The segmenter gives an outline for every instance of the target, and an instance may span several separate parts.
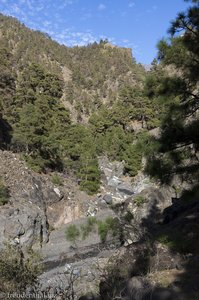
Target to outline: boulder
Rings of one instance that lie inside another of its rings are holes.
[[[117,186],[117,191],[125,195],[126,195],[130,196],[134,194],[134,192],[131,186],[127,184],[122,183]]]
[[[103,196],[103,199],[107,204],[111,205],[113,201],[113,198],[111,194],[107,194]]]
[[[55,203],[59,202],[62,198],[63,200],[64,195],[63,194],[60,190],[59,188],[55,187],[56,188],[52,189],[51,188],[47,190],[46,195],[47,200],[48,204]]]

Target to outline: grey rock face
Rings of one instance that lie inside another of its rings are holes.
[[[111,194],[107,194],[103,196],[103,201],[104,199],[106,203],[110,205],[111,204],[112,204],[113,199]]]
[[[91,236],[85,241],[80,241],[79,247],[72,247],[65,237],[66,225],[57,229],[52,231],[49,239],[47,212],[47,204],[49,210],[54,208],[52,204],[61,205],[63,196],[62,189],[54,186],[40,176],[28,170],[24,164],[16,157],[12,154],[0,152],[0,174],[5,178],[6,182],[10,189],[11,193],[10,203],[0,208],[0,248],[5,240],[14,243],[19,243],[25,247],[33,247],[33,249],[37,249],[42,246],[41,252],[43,256],[46,269],[40,278],[44,288],[50,286],[54,289],[59,285],[60,281],[67,286],[67,284],[64,280],[70,277],[72,271],[77,280],[77,287],[81,289],[81,294],[93,289],[100,277],[99,271],[96,266],[100,262],[100,267],[104,266],[110,256],[114,254],[115,248],[120,246],[120,240],[117,244],[111,241],[107,248],[101,248],[100,240],[98,234]],[[104,173],[106,180],[104,191],[100,196],[100,201],[104,201],[101,219],[116,215],[108,207],[108,205],[117,204],[121,204],[121,215],[124,216],[128,213],[133,216],[131,223],[134,230],[131,229],[131,234],[124,239],[125,250],[134,245],[139,239],[139,234],[148,221],[147,227],[153,227],[160,219],[161,212],[170,205],[171,192],[167,189],[148,188],[149,184],[144,176],[140,182],[136,181],[132,185],[128,179],[123,177],[123,167],[122,163],[111,163],[104,159],[101,164],[101,168]],[[159,291],[151,298],[151,290],[146,281],[140,279],[139,274],[135,266],[136,271],[133,278],[128,283],[127,287],[129,298],[138,300],[155,299],[168,300],[170,296],[169,292],[163,290]],[[172,260],[172,258],[165,249],[157,247],[163,261],[158,267],[163,269],[176,267],[176,259]],[[96,209],[96,202],[88,208],[90,215],[95,215],[99,213]],[[134,192],[139,193],[145,199],[140,205],[136,202]],[[151,270],[157,270],[155,258],[151,260]],[[132,253],[131,263],[136,259],[136,254]],[[141,252],[145,254],[144,249],[138,249],[139,256]],[[73,224],[81,225],[82,220],[79,220]],[[147,251],[140,263],[143,265],[144,257],[147,257]],[[129,259],[125,261],[129,265]],[[8,161],[7,165],[3,161]]]
[[[40,245],[47,242],[49,234],[48,231],[48,223],[46,213],[46,203],[49,202],[59,201],[61,196],[53,190],[53,185],[46,181],[39,175],[29,170],[23,161],[16,155],[7,151],[0,151],[0,175],[9,189],[10,195],[9,203],[4,206],[0,207],[0,247],[3,247],[3,242],[7,241],[20,243],[23,247],[31,247],[34,245]]]
[[[105,157],[99,159],[99,163],[101,171],[103,175],[104,180],[103,181],[103,187],[107,194],[108,191],[111,196],[112,196],[112,200],[105,200],[107,204],[111,204],[108,202],[113,201],[110,203],[115,205],[123,202],[128,197],[133,194],[133,190],[131,184],[129,183],[124,182],[123,173],[124,168],[122,162],[111,162]]]
[[[123,174],[124,167],[122,162],[111,162],[105,157],[101,157],[99,160],[99,166],[101,170],[101,172],[105,174],[106,179],[110,178],[114,176],[120,178]]]
[[[52,189],[51,188],[47,190],[46,195],[46,197],[48,204],[59,202],[63,197],[64,196],[63,193],[59,190],[60,189],[56,187]]]
[[[134,192],[131,186],[123,183],[124,184],[119,184],[117,187],[118,192],[122,193],[122,194],[130,196],[134,194]]]
[[[135,194],[136,192],[136,194],[141,192],[146,189],[152,187],[158,187],[155,184],[150,181],[150,178],[142,173],[140,173],[140,174],[136,176],[132,184],[132,187]]]
[[[5,241],[11,241],[17,240],[23,246],[27,247],[31,247],[35,244],[40,245],[44,242],[48,241],[47,219],[44,211],[33,205],[29,203],[18,206],[18,214],[15,214],[15,210],[11,215],[9,211],[3,208],[0,215],[0,223],[2,226],[1,244]],[[1,215],[4,210],[4,216]]]
[[[163,210],[171,204],[172,194],[172,190],[165,188],[159,189],[151,187],[144,190],[139,194],[134,195],[130,197],[125,201],[121,207],[120,212],[121,216],[125,218],[130,218],[130,223],[132,227],[133,225],[134,230],[128,230],[127,238],[134,242],[139,241],[140,237],[145,230],[149,231],[153,231],[157,224],[162,221],[162,214]]]
[[[110,187],[117,188],[118,185],[121,184],[121,180],[116,176],[115,175],[111,177],[108,179],[108,181],[107,185]]]
[[[83,240],[80,238],[76,241],[76,245],[66,239],[66,230],[70,224],[66,224],[57,230],[52,231],[48,243],[43,245],[41,251],[45,266],[45,272],[40,277],[40,281],[44,289],[48,287],[48,286],[55,287],[62,282],[66,286],[71,277],[71,275],[75,277],[75,286],[74,284],[75,293],[79,296],[92,291],[96,287],[96,283],[100,281],[100,270],[105,264],[110,256],[114,253],[116,247],[112,237],[108,237],[107,244],[101,244],[99,236],[96,230]],[[97,214],[96,218],[99,220],[103,220],[110,216],[115,216],[112,210],[107,209],[102,212]],[[69,223],[75,225],[80,228],[81,226],[86,224],[87,220],[85,217]],[[110,248],[112,244],[114,248]]]

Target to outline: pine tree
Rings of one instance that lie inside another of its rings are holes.
[[[152,155],[148,164],[148,170],[155,175],[154,173],[157,172],[157,165],[159,165],[159,174],[163,180],[169,181],[175,173],[181,174],[182,177],[194,181],[194,178],[197,179],[199,171],[198,157],[199,143],[199,114],[199,91],[198,87],[199,79],[199,5],[198,1],[192,1],[196,3],[185,12],[178,14],[177,18],[173,21],[169,30],[170,37],[168,41],[164,40],[160,41],[158,46],[159,50],[158,57],[163,67],[169,68],[171,74],[167,76],[163,76],[160,81],[157,93],[159,97],[163,97],[164,101],[168,101],[168,110],[163,119],[161,127],[161,136],[159,140],[159,150],[156,154],[156,156]]]

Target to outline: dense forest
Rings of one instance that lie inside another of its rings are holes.
[[[1,146],[22,153],[28,164],[37,172],[58,171],[68,170],[74,172],[80,180],[81,188],[90,193],[97,192],[100,182],[100,175],[98,167],[97,156],[106,155],[113,160],[125,160],[125,170],[132,176],[136,175],[141,166],[142,152],[136,140],[140,143],[146,139],[146,131],[158,125],[160,118],[160,109],[155,100],[151,101],[144,90],[144,81],[146,73],[143,67],[135,62],[132,57],[130,49],[123,49],[110,45],[106,40],[83,47],[67,48],[58,44],[42,33],[29,30],[15,19],[1,15],[1,56],[0,60],[1,66]],[[137,121],[144,130],[140,134],[134,133],[132,123]]]
[[[79,180],[81,188],[89,193],[97,193],[100,183],[100,175],[97,158],[105,154],[111,160],[125,161],[125,172],[134,177],[142,167],[142,156],[148,157],[146,168],[147,172],[163,180],[169,181],[172,174],[178,173],[185,174],[191,173],[192,181],[198,174],[198,95],[198,7],[194,6],[186,13],[180,14],[170,27],[170,38],[160,41],[158,47],[158,59],[153,61],[150,72],[146,72],[142,65],[136,63],[132,57],[130,49],[119,48],[110,44],[106,40],[83,47],[68,48],[55,42],[48,36],[40,32],[30,30],[13,18],[0,15],[0,57],[1,73],[0,87],[1,91],[0,102],[1,111],[0,128],[0,136],[1,148],[6,148],[21,153],[28,164],[37,172],[62,171],[73,172]],[[155,128],[159,131],[158,137],[149,133]],[[190,151],[193,157],[190,163]]]

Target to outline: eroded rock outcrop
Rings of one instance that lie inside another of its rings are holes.
[[[63,196],[60,192],[60,195],[48,178],[35,173],[28,169],[24,161],[22,161],[18,155],[7,151],[0,151],[0,175],[8,188],[10,197],[8,203],[5,205],[0,207],[0,243],[2,248],[4,242],[9,241],[12,243],[20,243],[22,246],[29,247],[36,245],[40,246],[48,241],[49,235],[48,227],[49,227],[47,216],[47,206],[52,203],[57,203]]]

